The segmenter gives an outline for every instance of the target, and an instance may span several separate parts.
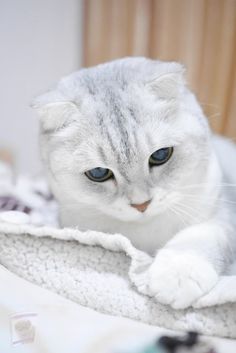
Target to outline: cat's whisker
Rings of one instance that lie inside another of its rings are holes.
[[[197,211],[189,206],[189,208],[184,204],[177,201],[176,200],[175,204],[177,207],[178,211],[183,213],[183,214],[189,218],[190,217],[195,223],[199,223],[199,218],[196,218],[193,213],[190,213],[189,210],[196,212],[194,211]],[[198,214],[197,216],[199,216]],[[175,208],[176,210],[176,207]],[[201,222],[201,219],[200,220]]]
[[[200,183],[196,184],[193,184],[180,187],[177,188],[179,189],[185,189],[199,187],[210,186],[213,184],[211,183]],[[236,184],[226,183],[220,183],[218,184],[214,184],[214,186],[230,187],[236,187]]]
[[[172,209],[179,215],[179,219],[181,216],[181,221],[184,222],[185,226],[188,227],[190,226],[192,222],[190,220],[189,216],[185,215],[187,214],[181,211],[183,210],[178,207],[173,207],[172,205]],[[194,222],[195,224],[195,221]]]
[[[202,207],[201,209],[200,205],[194,205],[194,208],[189,205],[185,204],[186,203],[181,203],[181,207],[185,208],[185,210],[189,210],[187,211],[191,212],[193,218],[195,215],[195,219],[197,223],[202,222],[205,220],[204,216],[202,212]],[[212,204],[208,204],[208,206],[212,206]]]
[[[198,204],[194,204],[194,207],[193,207],[190,205],[183,202],[180,202],[176,201],[177,204],[186,209],[190,211],[193,216],[196,215],[198,217],[200,217],[200,215],[203,222],[204,218],[202,214],[202,204],[199,202]],[[209,202],[205,205],[212,207],[212,205],[215,203],[213,202]],[[193,201],[200,201],[196,197],[196,200],[194,198]],[[193,199],[192,198],[188,198],[191,200]],[[201,201],[201,198],[200,200]]]
[[[205,197],[205,199],[209,200],[213,200],[211,201],[216,202],[218,201],[227,203],[232,204],[236,204],[236,202],[231,200],[219,198],[217,197],[205,196],[204,194],[204,198],[198,197],[200,196],[198,196],[194,194],[182,194],[186,197],[193,199],[197,201],[201,201],[201,202],[205,203],[206,200],[204,200]],[[213,203],[209,203],[209,205],[211,204]]]
[[[169,207],[168,209],[174,213],[178,217],[185,227],[188,227],[188,223],[186,222],[182,216],[173,206],[169,206]]]
[[[200,192],[202,188],[203,189],[212,185],[211,183],[203,183],[199,184],[196,184],[188,185],[176,188],[176,187],[172,186],[172,191],[181,192],[182,194],[182,191],[189,190],[193,192]],[[236,188],[236,184],[220,183],[222,184],[217,184],[213,185],[216,187],[227,188],[231,188],[226,190],[232,190],[234,193],[234,188]],[[235,191],[236,193],[236,190]]]

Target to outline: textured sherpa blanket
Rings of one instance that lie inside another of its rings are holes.
[[[127,317],[148,323],[173,329],[181,329],[196,330],[205,334],[236,338],[236,275],[226,275],[221,277],[218,283],[212,291],[195,303],[194,307],[184,310],[175,310],[169,307],[158,303],[148,295],[146,284],[146,272],[153,260],[150,256],[134,248],[128,239],[119,234],[111,235],[93,231],[82,232],[75,229],[59,229],[56,223],[57,208],[55,202],[50,198],[45,184],[25,178],[19,178],[17,182],[10,182],[9,171],[2,164],[0,166],[0,263],[14,273],[28,280],[81,304],[105,313]]]

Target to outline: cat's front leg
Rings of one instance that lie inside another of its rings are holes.
[[[176,234],[176,236],[169,241],[164,248],[159,251],[148,273],[148,279],[149,293],[156,298],[157,302],[170,305],[174,308],[179,309],[185,308],[191,306],[199,298],[210,291],[218,281],[219,275],[224,269],[230,257],[231,251],[229,237],[229,232],[224,226],[210,222],[189,227]]]

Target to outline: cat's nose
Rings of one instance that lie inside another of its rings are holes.
[[[145,212],[145,211],[150,203],[151,203],[151,200],[147,200],[149,201],[145,201],[144,203],[138,204],[131,204],[131,208],[132,207],[136,208],[139,212]]]

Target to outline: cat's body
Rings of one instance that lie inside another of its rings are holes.
[[[224,153],[229,155],[235,147],[222,139],[212,137],[206,120],[193,94],[185,87],[182,76],[182,67],[175,63],[165,63],[139,58],[127,58],[89,69],[84,69],[62,80],[55,90],[38,99],[35,103],[41,117],[41,143],[43,160],[46,166],[51,187],[60,205],[60,218],[63,226],[75,226],[82,230],[92,229],[112,233],[120,233],[128,237],[136,247],[153,254],[159,251],[149,272],[150,292],[161,302],[180,308],[190,305],[198,298],[210,290],[235,255],[236,241],[235,226],[233,222],[234,206],[232,188],[228,196],[229,185],[222,187],[224,181],[228,183],[229,172],[231,161],[225,162]],[[107,172],[107,180],[91,179],[96,173]],[[169,151],[169,157],[157,165],[154,156],[162,156]]]

